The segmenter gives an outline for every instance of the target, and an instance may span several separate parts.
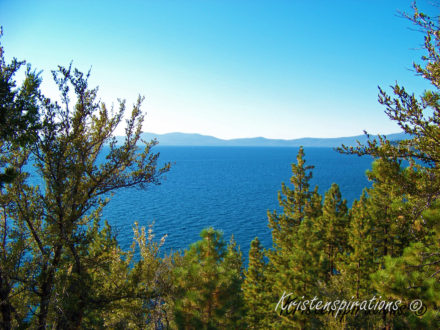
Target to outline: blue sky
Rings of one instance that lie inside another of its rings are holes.
[[[397,126],[388,120],[377,100],[378,85],[387,88],[396,81],[417,94],[430,87],[411,71],[413,61],[419,61],[423,34],[411,30],[412,23],[398,15],[398,10],[411,13],[411,1],[402,0],[268,1],[189,1],[38,1],[0,0],[0,24],[5,32],[2,41],[7,59],[14,57],[27,60],[33,67],[43,71],[43,91],[50,96],[56,95],[49,70],[71,63],[85,72],[92,67],[91,86],[99,85],[101,99],[110,105],[123,97],[130,106],[140,93],[146,97],[143,108],[147,113],[144,131],[159,133],[175,132],[200,133],[228,139],[232,138],[261,136],[272,138],[331,137],[358,135],[365,129],[374,134],[398,132]],[[428,0],[418,2],[419,7],[432,11]]]

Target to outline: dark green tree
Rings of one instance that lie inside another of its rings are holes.
[[[127,122],[125,140],[119,147],[113,135],[116,128],[123,118],[126,103],[120,102],[117,114],[110,113],[105,105],[97,100],[97,89],[89,89],[87,82],[88,76],[70,68],[59,67],[53,74],[61,94],[61,104],[42,97],[40,107],[42,128],[32,144],[25,148],[17,149],[9,153],[9,161],[19,172],[12,185],[7,185],[2,191],[2,203],[3,225],[0,230],[2,255],[1,284],[8,289],[0,291],[4,313],[1,320],[15,326],[78,328],[93,308],[102,309],[111,299],[121,299],[116,295],[96,301],[94,275],[99,269],[99,265],[106,265],[92,258],[90,253],[97,240],[109,239],[108,248],[114,249],[110,236],[98,230],[88,230],[100,222],[101,209],[109,202],[109,194],[121,188],[137,187],[142,188],[159,183],[159,177],[169,169],[169,165],[159,168],[157,164],[158,155],[150,151],[156,142],[146,143],[142,150],[138,146],[143,119],[141,108],[142,98],[138,99]],[[27,175],[22,168],[31,157],[43,187],[27,185]],[[133,296],[131,291],[126,293],[127,299],[151,299],[152,293],[146,288]],[[72,106],[70,100],[73,96],[77,102]]]
[[[321,209],[321,200],[316,188],[313,192],[310,189],[310,181],[312,177],[312,170],[315,166],[305,166],[304,149],[300,146],[297,157],[297,163],[291,165],[292,169],[292,176],[290,180],[293,190],[283,183],[282,188],[278,195],[279,204],[283,209],[283,213],[279,214],[275,211],[272,213],[268,213],[269,221],[269,226],[272,230],[272,234],[274,241],[277,245],[282,244],[283,238],[295,231],[295,227],[299,225],[306,216],[313,217],[320,215]]]
[[[417,209],[418,215],[439,197],[440,191],[440,177],[439,173],[440,149],[440,96],[439,92],[440,80],[440,40],[438,19],[427,15],[421,12],[414,5],[414,15],[406,15],[424,35],[424,48],[427,54],[421,57],[424,64],[413,63],[414,71],[432,85],[431,90],[427,90],[419,97],[406,91],[405,88],[396,83],[393,87],[394,98],[380,88],[379,102],[386,107],[385,114],[407,134],[407,138],[396,142],[391,142],[384,136],[379,136],[379,139],[370,139],[366,145],[360,144],[356,147],[341,146],[338,151],[352,154],[363,155],[369,155],[386,160],[404,160],[408,161],[412,169],[418,172],[419,177],[429,180],[430,185],[419,182],[418,186],[407,180],[402,180],[401,176],[390,176],[389,180],[394,180],[395,184],[421,198],[424,207]]]
[[[370,177],[373,181],[373,189],[369,190],[369,212],[374,222],[372,229],[373,244],[376,248],[380,269],[372,275],[374,286],[378,293],[407,302],[414,298],[421,299],[429,306],[429,311],[423,317],[415,316],[411,313],[385,321],[384,325],[399,327],[431,327],[439,322],[438,315],[439,308],[437,295],[439,278],[438,265],[440,261],[437,219],[436,215],[440,193],[440,40],[440,30],[438,18],[424,14],[414,4],[414,15],[406,15],[424,35],[424,46],[425,54],[422,58],[422,64],[414,63],[414,71],[432,85],[420,97],[410,93],[397,83],[392,87],[394,96],[389,95],[380,88],[379,102],[385,106],[385,113],[407,134],[407,138],[397,142],[391,142],[381,135],[378,140],[371,140],[365,145],[360,144],[356,147],[342,147],[339,151],[361,155],[371,155],[378,159],[374,165]]]
[[[370,275],[374,273],[378,268],[377,255],[375,248],[373,237],[373,231],[374,223],[368,211],[367,196],[365,189],[359,201],[355,200],[350,211],[350,223],[347,232],[347,249],[337,264],[338,269],[348,290],[347,295],[356,297],[358,299],[366,297],[372,294]]]
[[[279,203],[283,210],[281,214],[276,212],[268,213],[269,226],[272,230],[273,249],[268,251],[269,265],[268,277],[272,295],[272,312],[284,293],[291,293],[297,297],[313,297],[318,291],[317,282],[325,278],[326,262],[322,252],[323,248],[322,232],[317,224],[318,219],[322,214],[321,197],[317,191],[317,186],[312,192],[309,182],[312,177],[313,166],[305,166],[304,151],[302,147],[298,150],[297,164],[292,164],[292,175],[291,180],[293,190],[282,183],[282,196],[279,192]],[[318,325],[319,321],[312,316],[298,313],[293,316],[282,315],[278,309],[279,317],[279,322],[285,326],[296,326],[302,327],[308,324]]]
[[[0,42],[0,167],[2,171],[0,174],[0,187],[7,183],[11,183],[18,174],[17,171],[7,159],[12,149],[22,148],[35,141],[38,131],[41,127],[39,120],[39,103],[40,93],[39,89],[41,82],[40,75],[31,69],[30,65],[26,65],[25,76],[22,83],[18,88],[15,78],[21,67],[25,65],[25,61],[19,61],[14,57],[10,64],[6,63],[4,56],[4,50]],[[0,41],[2,36],[2,30],[0,26]]]
[[[297,160],[297,164],[292,164],[292,176],[290,181],[294,189],[291,189],[282,182],[282,188],[278,195],[279,204],[283,211],[280,215],[277,211],[268,212],[269,227],[272,231],[272,239],[275,253],[270,253],[270,258],[277,271],[282,271],[282,268],[286,268],[288,260],[292,247],[292,235],[297,231],[298,227],[306,217],[310,217],[314,218],[321,215],[321,197],[317,192],[317,187],[311,192],[309,182],[313,176],[311,171],[314,167],[305,165],[304,152],[302,147],[298,150]]]
[[[405,304],[409,304],[414,301],[420,301],[421,303],[416,311],[410,311],[406,310],[403,316],[394,318],[392,323],[397,327],[426,328],[435,328],[440,321],[439,315],[440,305],[440,268],[439,264],[440,248],[440,204],[437,200],[431,207],[423,212],[422,217],[427,226],[432,228],[430,232],[426,234],[423,240],[411,242],[409,246],[405,248],[402,254],[396,257],[386,256],[384,260],[384,266],[374,274],[372,276],[372,285],[381,295],[400,300]]]
[[[245,279],[242,286],[246,309],[246,316],[245,320],[248,328],[255,329],[269,328],[270,326],[275,320],[273,308],[271,302],[272,297],[271,297],[268,277],[268,266],[264,250],[258,238],[255,238],[251,243],[249,254],[249,262],[248,267],[245,273]]]
[[[337,272],[336,261],[339,255],[347,251],[347,230],[349,222],[348,211],[346,204],[346,200],[342,200],[341,193],[337,184],[332,184],[331,188],[326,192],[322,209],[322,215],[319,219],[318,224],[322,231],[322,238],[324,246],[324,252],[326,255],[328,262],[328,279]]]
[[[409,209],[411,205],[412,198],[407,192],[403,191],[402,187],[394,183],[391,178],[402,176],[404,171],[397,161],[379,159],[372,163],[373,169],[366,174],[373,183],[372,188],[368,190],[368,211],[374,222],[371,232],[374,242],[374,247],[377,255],[383,257],[388,255],[397,256],[401,254],[404,248],[408,245],[412,235],[412,230],[411,225],[412,221]]]
[[[243,278],[242,257],[241,252],[237,249],[234,240],[227,245],[221,232],[210,228],[202,231],[200,235],[202,239],[192,245],[184,254],[182,259],[174,270],[175,294],[174,292],[175,317],[176,327],[183,329],[222,329],[239,327],[244,311],[244,306],[241,288]]]

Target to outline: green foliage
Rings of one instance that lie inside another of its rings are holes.
[[[338,184],[332,184],[331,188],[326,192],[322,210],[322,216],[319,220],[319,226],[321,227],[322,235],[322,239],[324,246],[324,252],[328,261],[328,278],[336,273],[336,260],[339,255],[347,251],[347,227],[349,223],[348,212],[346,204],[346,200],[342,200]]]
[[[241,285],[243,278],[242,257],[233,240],[227,245],[219,231],[210,228],[202,231],[200,235],[202,239],[194,244],[185,252],[179,265],[174,268],[175,297],[175,319],[177,327],[183,329],[201,328],[206,329],[220,329],[238,327],[243,314],[243,300],[241,290]]]
[[[381,159],[373,162],[373,169],[366,174],[373,183],[373,188],[368,190],[368,211],[372,219],[376,219],[371,229],[371,234],[374,241],[375,253],[379,256],[384,256],[391,255],[395,256],[400,255],[411,239],[411,216],[407,210],[411,204],[412,197],[403,190],[401,186],[393,184],[390,178],[403,175],[399,162]]]
[[[371,295],[372,292],[370,280],[369,281],[370,274],[374,273],[378,268],[376,260],[375,245],[373,239],[372,233],[374,222],[368,212],[368,199],[365,190],[359,201],[355,201],[350,211],[350,226],[347,231],[347,242],[348,248],[337,264],[337,268],[340,272],[347,290],[347,295],[356,297],[357,299]]]
[[[305,166],[304,151],[302,147],[298,150],[297,164],[292,164],[292,175],[291,180],[293,190],[282,183],[282,192],[283,196],[279,193],[279,204],[284,209],[280,215],[276,212],[268,213],[269,226],[272,230],[273,249],[268,251],[269,264],[267,274],[267,278],[270,286],[271,296],[271,302],[267,311],[267,318],[272,317],[277,303],[284,292],[291,293],[298,297],[305,296],[314,296],[318,291],[317,283],[324,278],[327,264],[322,252],[323,247],[322,233],[316,223],[322,213],[321,198],[317,191],[317,186],[312,192],[309,188],[309,182],[312,177],[311,170],[314,166]],[[293,316],[279,315],[277,322],[284,326],[304,326],[309,321],[314,322],[313,316],[307,315],[297,315]]]
[[[311,171],[314,166],[305,166],[304,151],[302,147],[298,150],[297,160],[297,164],[292,164],[292,173],[291,182],[294,189],[291,189],[283,183],[281,192],[278,195],[279,205],[283,208],[283,213],[279,214],[275,211],[272,213],[268,212],[269,227],[272,231],[272,237],[274,248],[276,252],[270,253],[270,257],[277,271],[287,270],[288,257],[292,251],[292,235],[294,235],[302,222],[307,217],[314,217],[321,214],[321,197],[317,192],[317,186],[314,191],[309,191],[309,182],[312,177]]]
[[[438,197],[440,184],[437,164],[440,160],[440,96],[439,92],[440,80],[440,37],[438,20],[420,12],[415,5],[413,16],[406,16],[425,34],[424,45],[427,55],[421,57],[425,65],[414,63],[413,66],[416,73],[424,78],[431,84],[433,89],[426,91],[419,97],[409,93],[396,83],[393,87],[394,97],[389,96],[384,90],[380,89],[379,102],[385,106],[385,112],[391,120],[395,122],[408,135],[408,139],[392,143],[383,136],[376,140],[370,140],[367,144],[356,147],[343,147],[338,150],[342,152],[352,153],[360,155],[371,155],[378,158],[391,160],[404,159],[410,162],[411,167],[416,168],[420,175],[429,176],[431,185],[410,186],[404,181],[399,181],[399,177],[389,177],[397,184],[430,201]]]
[[[440,240],[440,205],[438,201],[432,207],[423,213],[423,217],[430,223],[436,223],[430,234],[426,235],[423,241],[413,242],[407,247],[399,257],[393,257],[387,256],[385,259],[385,267],[381,269],[372,277],[374,285],[378,291],[390,297],[401,300],[408,304],[412,301],[418,299],[422,301],[426,309],[426,314],[421,318],[417,317],[414,313],[407,312],[404,319],[396,319],[396,323],[400,323],[413,327],[431,327],[439,322],[438,312],[440,308],[440,270],[439,266],[440,246],[439,244]]]
[[[102,235],[89,250],[92,254],[91,259],[95,261],[95,270],[92,274],[94,287],[89,288],[94,299],[88,304],[82,326],[88,328],[104,328],[133,329],[155,328],[168,325],[170,317],[170,308],[165,302],[167,294],[171,292],[171,259],[159,257],[159,249],[164,244],[165,236],[157,243],[155,242],[151,224],[148,233],[135,222],[134,231],[134,239],[131,251],[124,252],[118,247],[115,239]],[[139,251],[139,259],[134,261],[135,251]],[[101,263],[96,265],[96,261]],[[109,233],[108,229],[105,234]]]
[[[21,86],[17,87],[14,77],[25,63],[14,58],[8,65],[5,60],[3,48],[0,42],[0,166],[3,170],[0,174],[0,186],[13,181],[18,174],[17,169],[12,166],[8,159],[8,155],[15,149],[26,146],[30,143],[35,140],[38,131],[41,127],[39,120],[40,93],[39,89],[41,82],[40,74],[32,71],[30,65],[26,65],[25,76]],[[0,40],[2,35],[2,30],[0,26]]]
[[[310,186],[309,182],[313,176],[311,171],[314,167],[305,165],[304,150],[300,146],[297,157],[297,164],[292,164],[292,176],[290,181],[294,189],[290,188],[283,183],[281,191],[278,195],[279,204],[283,209],[283,213],[279,215],[274,211],[273,213],[268,213],[269,221],[269,226],[272,230],[273,242],[281,248],[284,243],[283,239],[287,236],[295,231],[295,227],[299,225],[306,216],[313,217],[320,214],[321,210],[321,198],[317,192],[317,186],[314,191],[310,191]]]
[[[274,313],[272,313],[273,307],[271,303],[270,304],[272,298],[270,292],[268,266],[263,248],[257,237],[251,243],[249,254],[249,262],[248,267],[245,273],[245,278],[242,286],[246,309],[246,317],[245,319],[247,327],[251,329],[256,329],[269,328],[271,324],[275,321]]]
[[[342,147],[339,151],[361,155],[372,155],[377,159],[373,164],[373,170],[367,174],[373,182],[373,188],[368,190],[368,197],[363,218],[366,220],[365,244],[347,258],[352,259],[358,254],[368,256],[362,250],[372,244],[373,260],[367,261],[366,266],[372,261],[377,264],[376,273],[369,270],[361,278],[370,272],[370,282],[366,281],[377,294],[409,303],[414,299],[420,299],[427,308],[426,314],[422,316],[407,312],[400,316],[384,318],[384,325],[402,328],[428,328],[438,325],[439,302],[438,298],[439,288],[438,265],[440,261],[438,227],[438,199],[440,195],[440,174],[439,169],[440,147],[440,29],[437,18],[433,18],[423,13],[414,5],[414,15],[407,16],[424,34],[424,48],[427,54],[422,57],[423,65],[414,63],[415,72],[430,83],[432,90],[425,91],[420,97],[410,94],[402,87],[396,83],[393,87],[394,98],[380,88],[379,102],[385,106],[385,112],[391,120],[397,123],[404,132],[408,134],[408,139],[392,143],[382,136],[378,140],[370,140],[367,144],[356,147]],[[359,219],[353,210],[353,218],[357,224]],[[345,269],[352,267],[348,260]],[[402,168],[402,159],[408,166]],[[363,291],[361,283],[358,288]]]
[[[60,68],[52,73],[61,93],[62,105],[40,96],[41,103],[40,108],[42,128],[26,148],[17,146],[4,155],[18,173],[13,183],[1,190],[3,225],[0,230],[2,239],[1,296],[2,304],[1,317],[6,327],[25,325],[40,327],[51,326],[65,328],[77,327],[99,317],[92,316],[99,310],[103,310],[115,300],[128,299],[152,299],[156,293],[138,289],[134,289],[129,269],[128,258],[119,249],[107,226],[100,230],[101,210],[109,202],[108,195],[121,188],[146,186],[159,183],[159,177],[169,169],[169,164],[159,169],[157,163],[158,154],[150,153],[155,142],[147,143],[142,151],[136,146],[139,140],[143,118],[140,108],[142,99],[138,99],[127,122],[125,143],[118,147],[112,134],[122,119],[125,108],[124,102],[120,102],[119,111],[111,115],[105,105],[97,101],[97,89],[87,89],[87,75],[70,68]],[[41,177],[43,187],[28,185],[23,167],[30,159]],[[99,284],[105,280],[97,274],[117,276],[120,285],[107,286]],[[109,144],[109,151],[102,162],[98,157],[103,155],[103,146]],[[72,96],[77,100],[73,108],[70,102]]]
[[[244,272],[241,252],[233,239],[227,244],[220,231],[209,228],[201,232],[201,239],[181,254],[163,257],[158,254],[165,238],[155,243],[151,226],[148,231],[135,224],[133,245],[129,251],[122,251],[110,226],[102,221],[102,210],[109,203],[111,194],[121,188],[140,187],[156,184],[170,166],[157,167],[158,154],[151,153],[155,140],[138,148],[143,118],[141,111],[142,97],[137,100],[127,121],[125,142],[119,147],[112,135],[124,116],[125,102],[120,102],[116,113],[97,100],[97,89],[88,89],[88,76],[70,68],[59,67],[53,74],[61,95],[61,103],[50,101],[39,92],[40,76],[28,67],[23,84],[17,88],[14,77],[24,62],[13,61],[6,65],[0,46],[0,240],[0,323],[3,328],[79,328],[150,329],[177,328],[185,329],[274,328],[437,328],[440,321],[440,165],[440,29],[437,21],[420,12],[415,6],[415,14],[409,18],[425,32],[425,48],[424,65],[414,64],[416,72],[431,83],[432,89],[418,98],[397,84],[393,88],[394,98],[381,89],[379,101],[385,106],[387,115],[409,134],[408,139],[392,143],[383,137],[355,147],[340,147],[340,152],[372,156],[376,159],[367,175],[372,185],[349,210],[336,183],[327,191],[323,203],[317,187],[310,189],[313,166],[306,166],[303,147],[299,149],[296,164],[292,164],[291,187],[283,183],[278,198],[282,212],[268,212],[269,227],[272,231],[273,247],[265,251],[257,238],[251,244],[248,269]],[[406,304],[419,299],[424,305],[419,314],[406,310],[396,314],[351,314],[341,318],[298,311],[294,315],[274,310],[284,292],[300,299],[318,299],[328,301],[343,299],[367,300],[376,295],[386,300],[396,299]],[[42,186],[30,185],[24,168],[32,164],[38,172]],[[108,145],[108,154],[103,153],[103,146]]]
[[[319,194],[309,191],[310,167],[305,166],[303,148],[298,153],[297,164],[292,165],[292,190],[283,184],[279,198],[283,213],[269,213],[269,226],[272,230],[273,249],[267,252],[267,263],[263,261],[263,254],[254,242],[250,252],[250,262],[246,280],[245,295],[248,308],[261,311],[264,305],[252,299],[252,295],[274,300],[277,291],[291,293],[296,297],[311,299],[316,295],[323,300],[356,299],[361,301],[376,296],[386,300],[396,299],[408,304],[415,299],[423,302],[425,314],[412,312],[407,309],[393,314],[371,314],[365,313],[351,314],[337,320],[331,315],[316,315],[298,312],[294,315],[283,315],[272,327],[309,328],[323,327],[330,328],[437,328],[439,320],[440,240],[439,218],[440,174],[439,169],[440,147],[440,35],[438,21],[422,13],[415,6],[415,13],[410,19],[425,32],[425,45],[428,55],[422,58],[426,65],[414,64],[415,71],[431,83],[434,90],[427,91],[419,98],[406,92],[404,88],[396,84],[392,89],[396,97],[392,98],[381,89],[379,102],[386,106],[386,114],[408,134],[408,139],[392,143],[383,136],[357,147],[342,146],[339,151],[352,154],[373,156],[375,160],[367,175],[373,186],[364,191],[359,201],[355,201],[349,211],[336,184],[326,193],[322,207]],[[270,320],[273,309],[269,308],[265,316],[253,319],[248,316],[253,324],[263,324],[262,319]],[[254,267],[259,267],[265,271],[258,276]],[[260,291],[268,285],[269,294]]]

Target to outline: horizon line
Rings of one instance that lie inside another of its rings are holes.
[[[352,135],[348,136],[328,137],[311,137],[311,136],[295,138],[287,138],[289,139],[281,138],[270,138],[262,136],[247,137],[227,138],[229,139],[217,137],[213,135],[209,135],[200,133],[196,133],[178,132],[176,131],[164,133],[157,133],[144,131],[140,134],[147,134],[158,135],[181,134],[192,135],[196,135],[214,138],[219,140],[226,141],[245,139],[258,139],[275,140],[288,141],[304,139],[332,139],[351,138],[365,136],[368,134],[362,133],[364,134]],[[381,136],[386,136],[398,134],[407,134],[403,131],[397,132],[382,134],[375,134],[369,133],[368,135],[376,137],[380,135]],[[121,135],[114,135],[117,136],[123,136]]]

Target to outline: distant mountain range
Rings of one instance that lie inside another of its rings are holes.
[[[153,133],[142,133],[142,139],[149,141],[155,137],[158,141],[160,146],[234,146],[257,147],[297,147],[301,146],[308,147],[337,147],[342,145],[353,146],[357,145],[357,141],[364,143],[368,140],[365,135],[354,136],[350,137],[328,138],[303,138],[286,140],[280,139],[269,139],[261,137],[249,138],[244,138],[225,140],[210,136],[198,134],[178,133],[157,134]],[[408,135],[404,133],[393,133],[385,136],[391,141],[395,141],[408,139]],[[117,137],[118,142],[122,143],[124,139],[123,137]],[[373,138],[377,136],[372,135],[369,137]]]

